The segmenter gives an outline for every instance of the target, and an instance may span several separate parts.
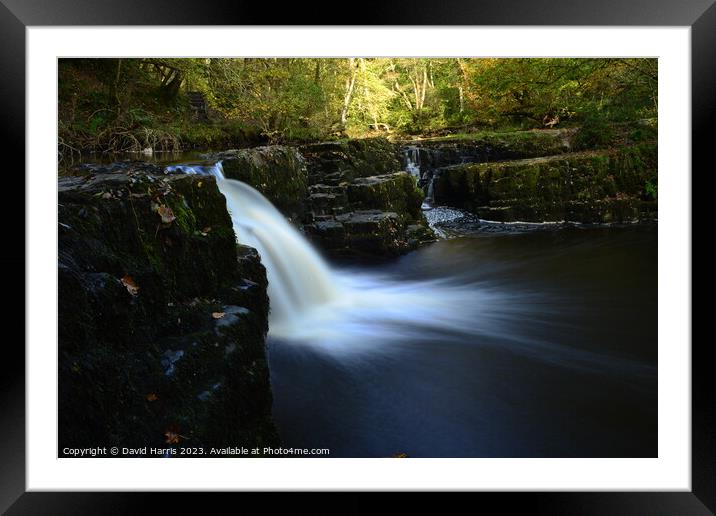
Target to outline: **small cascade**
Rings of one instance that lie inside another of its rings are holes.
[[[257,249],[266,268],[269,284],[268,292],[271,306],[270,326],[272,333],[290,332],[289,328],[301,325],[304,317],[313,309],[334,301],[340,296],[336,279],[328,266],[308,242],[265,197],[249,185],[236,180],[226,179],[217,182],[220,191],[226,197],[228,210],[239,242]]]
[[[434,195],[433,186],[434,172],[431,170],[421,170],[421,162],[420,157],[421,153],[421,149],[415,146],[409,146],[404,149],[405,167],[406,171],[416,178],[419,186],[427,185],[427,192],[420,209],[427,210],[432,209],[434,202]]]
[[[201,175],[212,176],[220,180],[225,179],[222,163],[223,162],[219,161],[211,164],[185,164],[165,166],[165,173],[180,173],[194,175]]]
[[[420,161],[420,153],[418,148],[414,146],[409,146],[404,150],[405,166],[405,171],[406,171],[416,178],[419,182],[421,178]]]
[[[265,197],[252,187],[239,181],[225,178],[221,161],[211,164],[186,164],[167,166],[165,172],[217,177],[217,186],[226,199],[228,209],[239,242],[257,249],[266,268],[269,284],[268,291],[271,304],[271,320],[272,330],[278,331],[299,322],[301,317],[314,308],[330,301],[337,296],[336,282],[328,266],[305,239]]]
[[[434,202],[434,186],[433,184],[434,180],[434,176],[430,176],[426,196],[422,203],[421,208],[423,210],[429,210],[433,208]]]

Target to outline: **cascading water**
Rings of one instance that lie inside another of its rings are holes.
[[[487,305],[489,296],[466,287],[441,285],[440,281],[396,283],[381,277],[332,270],[308,242],[263,195],[247,184],[224,177],[222,165],[218,163],[211,165],[181,165],[168,167],[166,171],[215,176],[219,189],[225,197],[238,242],[257,248],[266,269],[269,283],[268,292],[270,303],[270,336],[298,340],[328,348],[332,351],[356,351],[383,341],[406,336],[405,323],[414,328],[423,337],[431,332],[438,334],[446,329],[468,331],[474,327],[473,309],[461,310],[455,307],[474,307],[481,297]]]
[[[413,146],[409,146],[404,150],[405,166],[405,170],[412,175],[418,180],[422,179],[421,178],[420,173],[420,158],[419,149]]]
[[[227,205],[238,241],[257,249],[266,268],[269,282],[268,290],[271,308],[271,324],[272,334],[288,331],[297,324],[314,308],[335,300],[340,292],[326,264],[311,246],[269,201],[255,189],[242,182],[225,178],[221,161],[210,165],[178,165],[166,167],[166,171],[217,177],[217,186],[226,199]]]
[[[165,166],[165,171],[168,173],[172,173],[176,172],[193,175],[206,175],[215,177],[219,180],[225,179],[222,163],[223,162],[219,161],[212,164],[186,164]]]
[[[498,338],[514,352],[552,363],[588,368],[612,367],[617,362],[594,353],[542,341],[516,331],[511,323],[523,313],[531,313],[541,294],[537,292],[504,292],[467,282],[458,275],[450,278],[418,281],[393,280],[385,276],[355,271],[332,269],[306,240],[262,194],[242,182],[225,178],[219,162],[211,165],[179,165],[168,167],[166,171],[215,176],[219,189],[225,196],[238,241],[257,249],[267,270],[270,307],[269,334],[275,337],[319,346],[332,353],[361,351],[367,347],[373,350],[388,342],[413,341],[437,338],[447,343],[453,338],[464,339],[466,334],[487,341]],[[545,309],[544,316],[552,317]]]
[[[404,150],[405,171],[414,176],[419,183],[422,181],[428,181],[427,186],[427,193],[421,207],[424,210],[429,210],[432,208],[434,200],[433,183],[433,175],[428,176],[427,172],[421,170],[420,149],[414,146],[408,146]]]
[[[255,189],[239,181],[225,179],[218,181],[218,187],[227,200],[227,205],[239,242],[257,249],[266,268],[269,282],[269,296],[271,308],[271,333],[281,333],[301,324],[305,316],[318,306],[333,302],[340,297],[339,289],[332,277],[329,268],[317,253],[295,228],[290,225],[279,211]]]

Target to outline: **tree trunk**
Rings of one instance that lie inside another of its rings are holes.
[[[314,81],[316,85],[320,85],[321,67],[321,60],[317,58],[316,62],[314,76]]]
[[[121,104],[119,96],[119,83],[121,75],[122,61],[121,57],[117,61],[117,68],[114,82],[111,88],[111,95],[114,99],[117,105],[118,113],[121,107]]]
[[[343,107],[341,115],[341,123],[344,128],[347,122],[347,117],[348,111],[352,96],[355,83],[356,75],[356,69],[354,65],[354,58],[349,58],[349,66],[351,70],[350,78],[346,79],[346,91],[344,97]]]

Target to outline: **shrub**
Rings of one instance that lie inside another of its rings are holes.
[[[576,150],[582,150],[595,149],[609,146],[613,142],[614,136],[614,132],[612,127],[604,117],[597,115],[590,115],[584,121],[582,125],[575,135],[573,145]]]

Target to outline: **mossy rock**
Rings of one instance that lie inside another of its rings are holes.
[[[507,221],[521,220],[535,222],[565,220],[579,222],[629,222],[641,220],[648,213],[655,218],[656,214],[655,202],[651,201],[646,188],[649,181],[657,181],[657,149],[655,144],[643,143],[637,145],[599,151],[572,153],[546,157],[512,161],[458,165],[442,169],[434,181],[435,202],[464,208],[475,212],[484,219]],[[640,208],[642,202],[650,202],[648,210]]]
[[[347,185],[347,198],[352,207],[359,210],[374,209],[385,211],[395,212],[406,222],[421,220],[422,215],[420,206],[424,197],[421,190],[417,186],[414,178],[406,172],[398,172],[396,173],[359,178]]]
[[[122,170],[60,179],[58,186],[59,218],[59,447],[112,446],[145,446],[168,447],[165,431],[181,434],[181,443],[188,446],[227,446],[236,442],[273,443],[279,442],[270,417],[271,395],[265,355],[268,309],[266,274],[255,251],[238,245],[224,199],[212,177],[155,173],[126,167]]]
[[[373,176],[394,172],[402,168],[400,151],[397,146],[383,137],[376,138],[354,139],[300,146],[299,150],[306,159],[309,176],[311,184],[324,183],[327,175],[340,174],[343,181],[349,181],[361,177]]]
[[[283,213],[297,221],[303,216],[305,208],[305,200],[308,194],[308,178],[306,166],[302,155],[293,147],[278,145],[228,151],[212,155],[216,159],[221,159],[226,178],[239,180],[257,189]]]

